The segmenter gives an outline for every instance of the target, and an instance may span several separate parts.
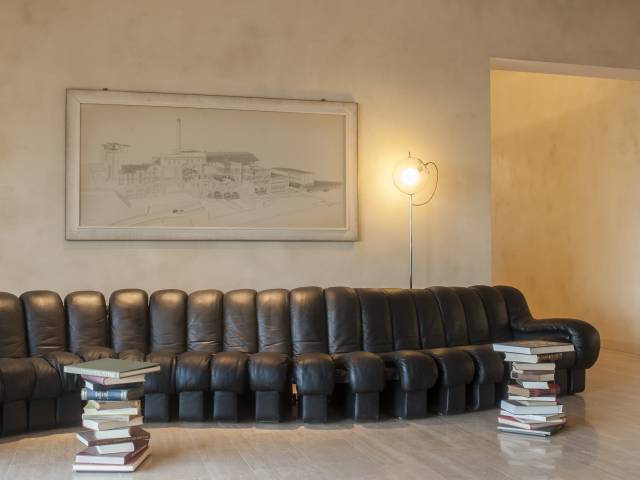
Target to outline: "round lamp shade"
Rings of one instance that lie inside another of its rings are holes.
[[[406,194],[411,195],[419,193],[425,190],[428,186],[429,175],[427,170],[427,166],[421,159],[410,156],[399,161],[395,166],[393,172],[393,182],[397,189]]]

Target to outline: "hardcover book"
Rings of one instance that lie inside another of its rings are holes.
[[[573,344],[569,343],[544,340],[520,340],[493,344],[494,351],[499,352],[525,354],[531,355],[557,353],[568,352],[573,352],[574,348]]]
[[[100,391],[90,390],[86,388],[81,388],[81,400],[113,401],[139,400],[144,394],[144,390],[142,386],[131,389],[115,389]]]
[[[139,427],[133,427],[131,428],[103,431],[94,431],[90,430],[78,432],[76,435],[77,439],[83,444],[87,446],[93,446],[115,444],[131,441],[150,440],[150,433]]]
[[[73,466],[73,470],[77,472],[133,472],[140,466],[151,453],[151,448],[147,447],[135,456],[130,458],[128,462],[122,465],[112,464],[102,464],[80,463],[75,463]]]
[[[156,363],[107,358],[70,365],[66,365],[64,368],[65,373],[99,377],[103,377],[119,379],[150,373],[156,372],[160,370],[160,365]]]

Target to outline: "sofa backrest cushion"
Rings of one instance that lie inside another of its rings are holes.
[[[117,352],[121,352],[127,350],[136,350],[143,353],[148,353],[148,335],[149,331],[148,296],[145,291],[137,289],[123,289],[115,291],[111,294],[109,302],[109,315],[110,319],[112,348]]]
[[[338,353],[344,353],[362,350],[362,333],[361,316],[359,300],[355,290],[347,287],[333,287],[325,289],[325,299],[327,319],[328,345],[329,353],[333,354]]]
[[[416,289],[411,291],[415,304],[418,320],[421,347],[424,349],[446,347],[446,341],[441,311],[437,300],[432,292],[427,289]]]
[[[495,341],[504,341],[512,338],[512,333],[510,325],[506,302],[501,293],[497,288],[493,287],[480,285],[471,287],[478,295],[481,299],[483,304],[488,321],[492,340]]]
[[[261,352],[271,352],[291,354],[291,332],[289,298],[289,291],[282,289],[274,289],[258,292],[256,299],[257,321],[258,349]]]
[[[26,357],[28,354],[23,306],[16,295],[4,292],[0,292],[0,358],[17,358]]]
[[[256,290],[243,289],[228,292],[224,295],[223,306],[223,347],[224,351],[236,351],[246,353],[253,353],[257,352],[257,332],[256,309]]]
[[[393,350],[393,335],[391,319],[391,314],[386,295],[384,289],[364,288],[362,289],[356,289],[359,299],[361,309],[362,331],[362,342],[364,350],[370,352],[388,352]]]
[[[485,344],[491,342],[491,336],[487,316],[481,299],[474,290],[469,288],[455,287],[453,289],[462,303],[467,327],[468,339],[471,344]]]
[[[387,289],[386,291],[391,313],[393,333],[394,350],[416,350],[421,348],[420,339],[420,334],[417,314],[413,297],[409,290],[399,289]]]
[[[65,313],[62,301],[59,295],[53,291],[29,291],[20,296],[25,313],[27,336],[30,356],[39,356],[48,352],[59,351],[66,351],[67,347]]]
[[[323,290],[318,287],[302,287],[291,290],[289,298],[290,304],[291,331],[292,341],[292,349],[294,355],[299,355],[307,353],[328,353],[327,336],[326,310]]]
[[[177,353],[181,353],[185,351],[186,347],[186,331],[187,295],[184,291],[178,290],[170,289],[157,291],[152,294],[149,301],[150,352],[161,351]]]
[[[108,332],[107,309],[105,299],[102,293],[94,291],[81,291],[68,294],[65,298],[64,304],[65,308],[68,328],[69,340],[69,350],[74,353],[86,348],[93,347],[107,347],[109,343],[108,340]]]
[[[222,331],[222,321],[223,293],[218,290],[202,290],[191,293],[188,298],[187,307],[187,350],[212,353],[217,353],[222,351],[223,336]]]
[[[435,296],[439,304],[442,316],[445,335],[447,346],[459,346],[469,344],[464,308],[459,298],[456,294],[453,289],[446,287],[434,287],[429,289]]]

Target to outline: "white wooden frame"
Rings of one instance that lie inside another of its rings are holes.
[[[68,89],[66,100],[66,239],[71,240],[259,240],[336,241],[356,241],[357,235],[357,104],[350,102],[319,101],[178,94]],[[301,113],[313,113],[339,115],[345,118],[345,228],[266,228],[208,227],[84,227],[80,225],[80,178],[81,104],[95,104],[205,108]]]

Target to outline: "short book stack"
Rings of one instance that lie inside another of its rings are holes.
[[[564,427],[566,420],[564,406],[557,401],[559,386],[554,382],[555,378],[556,362],[560,360],[564,352],[571,352],[575,350],[572,344],[552,341],[527,340],[493,344],[494,351],[504,353],[504,360],[510,367],[510,380],[507,399],[501,401],[501,409],[498,421],[498,430],[502,432],[546,437],[552,435]]]
[[[141,402],[144,392],[145,374],[152,373],[160,370],[159,364],[115,359],[102,359],[73,365],[65,366],[65,373],[82,375],[85,386],[81,391],[81,399],[86,401],[82,418],[82,426],[89,430],[77,432],[77,438],[87,448],[77,453],[73,469],[78,472],[133,472],[148,458],[151,452],[149,446],[150,434],[141,428],[143,421]]]

